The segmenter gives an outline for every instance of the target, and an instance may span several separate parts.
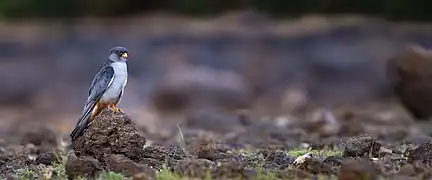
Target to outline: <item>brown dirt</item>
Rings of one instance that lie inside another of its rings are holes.
[[[159,171],[163,169],[185,176],[203,178],[210,176],[215,179],[228,179],[233,178],[250,179],[265,175],[277,178],[312,178],[316,176],[335,177],[342,179],[376,179],[380,177],[391,178],[407,177],[405,178],[426,177],[430,174],[430,144],[425,135],[416,131],[411,131],[415,121],[409,121],[401,117],[392,119],[390,124],[381,113],[390,110],[370,106],[360,111],[341,109],[330,110],[336,120],[320,120],[323,126],[327,123],[339,127],[359,124],[351,119],[363,119],[361,128],[356,134],[339,128],[333,133],[311,130],[312,124],[318,122],[310,119],[296,123],[288,123],[289,119],[271,120],[250,120],[245,125],[236,120],[222,121],[221,126],[237,126],[229,131],[209,130],[204,115],[191,126],[189,118],[180,124],[183,140],[177,128],[173,128],[170,133],[149,132],[138,126],[127,114],[106,110],[96,118],[85,132],[69,146],[63,142],[53,141],[60,138],[55,132],[48,136],[35,136],[29,140],[29,135],[23,136],[22,145],[15,145],[5,142],[0,144],[3,151],[0,155],[0,172],[3,177],[16,175],[16,170],[26,168],[41,174],[45,168],[54,166],[62,161],[60,157],[68,153],[65,166],[65,170],[69,178],[80,176],[92,177],[97,176],[105,171],[112,171],[137,179],[154,179]],[[378,125],[384,127],[391,132],[404,131],[403,135],[392,133],[383,133],[383,129],[369,128]],[[404,122],[405,131],[393,123]],[[227,114],[218,117],[234,117]],[[305,152],[295,155],[291,154],[299,151]],[[51,132],[46,129],[39,132]],[[206,116],[212,116],[213,111]],[[304,117],[313,117],[306,114]],[[314,155],[314,151],[320,152]]]

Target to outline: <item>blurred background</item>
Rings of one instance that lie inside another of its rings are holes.
[[[394,99],[384,72],[387,59],[393,56],[409,43],[419,43],[427,47],[432,41],[432,28],[427,22],[432,19],[431,2],[406,0],[366,0],[362,1],[346,0],[305,0],[301,1],[273,0],[149,0],[145,1],[131,0],[0,0],[0,131],[3,135],[22,132],[40,126],[48,127],[65,134],[71,131],[83,107],[90,82],[107,56],[111,47],[121,45],[129,49],[130,56],[129,67],[130,77],[120,107],[140,124],[154,130],[162,122],[181,120],[198,111],[216,112],[230,116],[247,115],[253,119],[286,116],[318,108],[333,109],[349,106],[369,107],[368,103],[377,102],[393,103]]]

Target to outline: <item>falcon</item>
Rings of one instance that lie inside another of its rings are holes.
[[[118,112],[122,112],[122,110],[116,107],[120,101],[123,95],[125,87],[127,83],[128,73],[127,68],[128,52],[126,48],[119,46],[111,49],[111,50],[106,62],[103,64],[101,68],[95,76],[90,86],[88,93],[88,97],[86,102],[82,113],[74,129],[71,133],[70,136],[73,140],[80,136],[83,132],[89,125],[92,119],[99,115],[105,108],[110,108]]]

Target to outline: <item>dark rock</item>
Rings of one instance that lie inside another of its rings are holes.
[[[52,151],[50,152],[42,153],[37,156],[36,161],[37,164],[52,165],[54,163],[60,163],[60,159],[59,158],[60,154],[56,154],[56,153]]]
[[[343,161],[345,158],[341,156],[330,156],[326,158],[323,162],[324,163],[334,166],[341,166]]]
[[[56,133],[51,130],[51,129],[43,127],[42,127],[32,131],[28,132],[22,137],[21,142],[22,145],[32,144],[36,146],[49,146],[53,148],[57,147],[59,143],[57,139],[57,137]]]
[[[144,147],[146,140],[142,132],[139,131],[135,126],[135,124],[129,116],[121,112],[117,112],[108,108],[106,109],[92,121],[91,125],[86,129],[82,135],[73,141],[73,148],[78,156],[90,156],[94,157],[100,161],[103,161],[103,156],[114,154],[122,154],[134,161],[143,157],[144,153]]]
[[[165,161],[161,161],[157,159],[151,158],[142,158],[141,160],[140,158],[139,164],[142,164],[147,166],[153,168],[160,170],[161,170],[163,166],[165,163]]]
[[[66,172],[70,180],[76,177],[96,177],[102,170],[101,165],[98,160],[92,157],[88,156],[82,156],[78,157],[72,152],[68,153],[68,158],[65,167]]]
[[[264,163],[263,168],[270,169],[284,169],[286,168],[295,161],[295,158],[287,154],[286,152],[282,151],[271,151],[266,158]]]
[[[144,148],[144,155],[142,155],[146,158],[152,158],[161,161],[165,161],[168,157],[168,153],[163,147],[157,146],[151,146]]]
[[[378,172],[374,165],[369,161],[365,159],[348,159],[343,161],[338,177],[339,180],[374,180],[378,179]]]
[[[374,157],[378,157],[381,146],[381,144],[377,142],[376,141],[375,139],[369,136],[358,136],[350,138],[349,138],[346,143],[344,153],[344,157],[351,157],[364,156],[370,154]]]
[[[223,159],[225,150],[218,146],[219,143],[213,140],[209,139],[202,139],[198,138],[192,142],[188,147],[193,154],[197,157],[206,159],[214,161],[218,159]]]
[[[172,159],[177,160],[181,160],[185,158],[186,158],[186,154],[183,150],[183,149],[177,146],[170,146],[168,149],[168,156]]]
[[[425,164],[429,167],[432,167],[432,142],[428,141],[430,142],[427,142],[422,144],[416,148],[410,153],[409,154],[409,162],[420,161]]]
[[[186,154],[183,150],[183,149],[177,146],[170,146],[168,149],[168,159],[167,163],[168,167],[174,167],[180,159],[181,160],[182,160],[186,158]]]
[[[236,153],[227,153],[224,158],[219,159],[215,161],[217,164],[222,165],[232,166],[238,168],[240,168],[245,169],[243,168],[249,169],[253,169],[262,168],[263,164],[262,163],[262,159],[258,154],[254,155],[244,155]],[[228,168],[231,169],[233,168]]]
[[[9,154],[4,154],[0,155],[0,177],[5,177],[9,175],[16,174],[16,170],[19,169],[21,169],[23,167],[30,167],[33,163],[27,156],[26,154],[18,153],[13,153]]]
[[[255,177],[258,173],[254,170],[247,170],[246,171],[245,166],[246,165],[241,162],[233,160],[234,161],[230,161],[222,163],[215,168],[212,172],[212,178],[221,179],[253,179],[252,176]]]
[[[213,162],[206,159],[184,159],[186,160],[181,160],[177,162],[176,166],[174,167],[174,171],[184,176],[195,177],[203,178],[207,176],[216,166],[217,165]]]
[[[330,165],[321,162],[321,161],[310,154],[306,154],[304,155],[299,157],[294,161],[294,165],[298,168],[307,172],[309,172],[315,174],[321,173],[326,174],[330,174],[335,173]]]
[[[120,154],[116,154],[118,155],[111,155],[107,157],[106,158],[105,163],[106,161],[106,169],[107,171],[111,171],[122,174],[129,177],[142,173],[146,174],[146,177],[155,177],[155,173],[154,170],[146,166],[136,163],[125,156]]]

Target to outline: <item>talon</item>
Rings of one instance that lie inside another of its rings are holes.
[[[117,108],[114,104],[110,104],[112,105],[109,105],[109,109],[110,108],[115,111],[118,112],[124,112],[119,108]]]
[[[118,112],[124,112],[119,108],[114,107],[114,110]]]

